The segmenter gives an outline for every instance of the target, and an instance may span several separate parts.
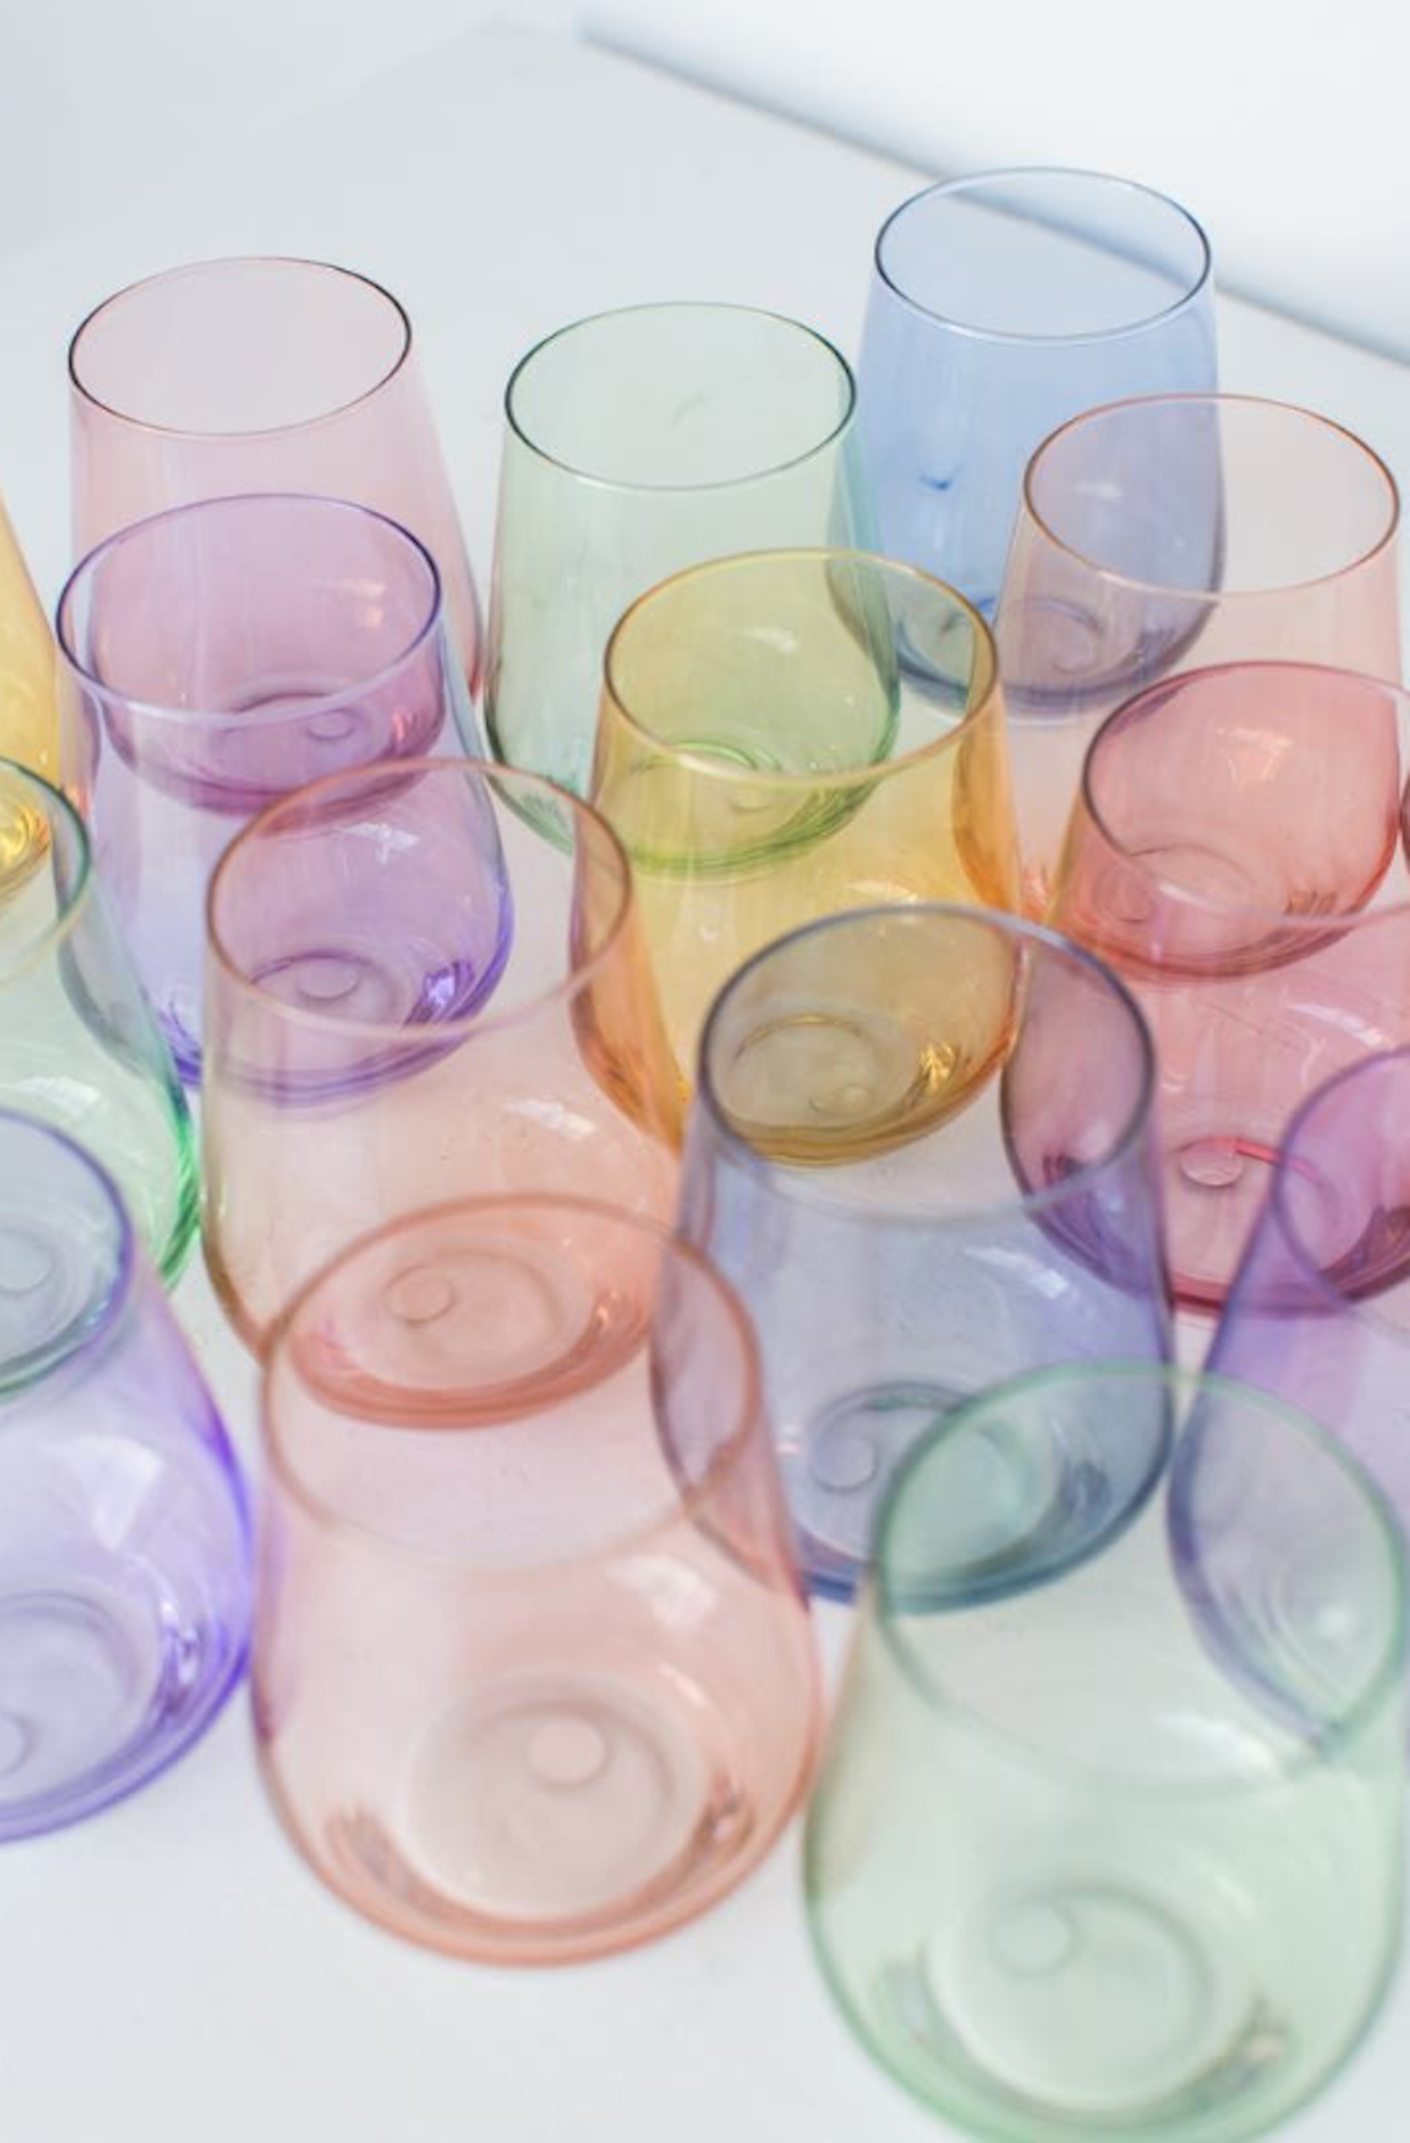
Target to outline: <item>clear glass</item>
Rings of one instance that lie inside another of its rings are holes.
[[[29,1116],[0,1111],[0,1840],[29,1836],[82,1818],[142,1785],[176,1759],[210,1724],[238,1678],[246,1655],[249,1609],[249,1530],[243,1489],[222,1421],[135,1239],[111,1180],[79,1147]]]
[[[1236,2143],[1278,2125],[1347,2058],[1375,2013],[1397,1956],[1404,1905],[1405,1553],[1394,1518],[1364,1475],[1310,1420],[1241,1385],[1146,1366],[1097,1364],[1036,1374],[982,1395],[918,1447],[893,1486],[806,1839],[806,1883],[814,1946],[835,1998],[869,2052],[914,2094],[963,2128],[1012,2143],[1090,2143],[1097,2135],[1178,2143]],[[1098,1507],[1055,1556],[1033,1555],[1031,1517],[1040,1487],[1084,1450],[1136,1445],[1146,1463],[1125,1506]]]
[[[992,618],[1027,461],[1046,436],[1080,412],[1119,398],[1218,385],[1210,246],[1185,208],[1146,187],[1096,172],[1038,167],[985,173],[930,187],[899,206],[879,232],[858,374],[859,442],[871,488],[880,550],[922,566],[959,588]]]
[[[805,1573],[813,1589],[847,1598],[866,1568],[877,1504],[908,1450],[967,1396],[1007,1375],[1053,1361],[1110,1356],[1164,1358],[1172,1329],[1161,1241],[1152,1049],[1138,1010],[1121,984],[1088,955],[1013,917],[934,905],[870,910],[827,919],[764,950],[726,987],[709,1017],[687,1150],[681,1224],[737,1289],[757,1320],[772,1423]],[[1088,1465],[1052,1474],[1032,1523],[1055,1542],[1130,1489],[1118,1449],[1110,1477]]]
[[[469,693],[478,688],[482,637],[476,595],[453,494],[405,312],[394,296],[366,277],[336,265],[300,259],[250,257],[211,260],[175,267],[105,299],[78,327],[69,351],[74,558],[79,559],[115,531],[170,507],[234,494],[291,492],[345,498],[375,509],[412,531],[433,554],[442,578],[447,618]]]
[[[452,1196],[570,1189],[666,1220],[675,1207],[682,1100],[650,983],[626,859],[613,833],[589,808],[540,780],[472,762],[442,758],[335,774],[270,806],[236,838],[213,875],[209,900],[203,1127],[207,1192],[206,1253],[214,1284],[238,1332],[258,1352],[276,1315],[324,1262],[375,1223]]]
[[[14,761],[54,780],[58,762],[53,639],[8,518],[0,503],[0,758]]]
[[[1397,681],[1401,675],[1396,546],[1399,504],[1394,478],[1371,448],[1330,420],[1299,408],[1247,397],[1190,395],[1132,401],[1083,414],[1044,443],[1029,466],[995,627],[1010,710],[1011,744],[1028,901],[1037,910],[1047,900],[1067,813],[1078,789],[1083,756],[1101,720],[1136,692],[1182,669],[1257,659],[1342,667]]]
[[[276,797],[344,767],[427,756],[447,726],[452,697],[437,570],[425,549],[401,528],[362,507],[327,499],[276,494],[205,501],[146,520],[106,541],[77,568],[58,603],[63,775],[90,828],[94,849],[140,974],[185,1080],[199,1082],[203,907],[211,869],[240,826]]]
[[[1410,698],[1376,679],[1308,665],[1240,664],[1180,674],[1120,708],[1099,731],[1090,751],[1052,903],[1052,922],[1122,974],[1147,1017],[1157,1047],[1166,1219],[1174,1285],[1185,1308],[1214,1309],[1223,1301],[1296,1107],[1334,1071],[1410,1039],[1410,873],[1400,836],[1402,787],[1410,764]]]
[[[456,1954],[503,1963],[558,1963],[640,1943],[706,1908],[757,1864],[794,1808],[811,1768],[820,1690],[806,1606],[790,1561],[748,1322],[733,1295],[699,1258],[656,1226],[590,1201],[475,1200],[409,1216],[358,1243],[314,1280],[280,1325],[265,1377],[265,1575],[254,1660],[256,1720],[265,1779],[297,1848],[350,1904],[398,1934]]]
[[[692,569],[646,595],[622,620],[608,647],[592,799],[618,831],[630,856],[671,1042],[684,1080],[692,1078],[701,1027],[712,998],[748,956],[783,933],[834,911],[886,901],[956,900],[1000,908],[1017,904],[1017,868],[1000,684],[990,631],[964,599],[920,572],[861,552],[776,552],[726,559]]]
[[[113,1175],[148,1253],[168,1285],[178,1278],[195,1237],[198,1219],[198,1185],[191,1123],[175,1066],[113,921],[105,890],[93,869],[87,832],[72,805],[38,776],[0,760],[0,1105],[38,1117],[77,1139]]]
[[[637,307],[585,319],[548,337],[522,359],[508,383],[485,699],[490,748],[500,757],[587,794],[604,645],[621,614],[643,591],[694,562],[738,552],[784,546],[866,542],[850,466],[855,385],[843,357],[811,329],[766,312],[725,304],[672,303]]]

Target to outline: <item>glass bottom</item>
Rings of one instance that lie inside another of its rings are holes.
[[[1164,1194],[1173,1288],[1182,1309],[1216,1312],[1224,1302],[1271,1185],[1287,1121],[1286,1112],[1234,1123],[1218,1112],[1191,1118],[1172,1111],[1165,1127],[1167,1143],[1163,1159]],[[1335,1199],[1332,1185],[1314,1182],[1313,1187]]]
[[[842,1394],[783,1440],[779,1454],[785,1487],[796,1530],[800,1563],[810,1591],[842,1601],[852,1598],[867,1569],[876,1514],[903,1459],[966,1395],[959,1391],[915,1381],[897,1381]]]

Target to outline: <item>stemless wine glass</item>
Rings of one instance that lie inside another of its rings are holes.
[[[796,1803],[811,1765],[819,1702],[816,1662],[774,1476],[751,1331],[736,1299],[699,1256],[655,1225],[586,1200],[475,1200],[410,1215],[357,1243],[309,1284],[278,1328],[266,1374],[266,1575],[255,1646],[254,1691],[261,1760],[279,1811],[302,1854],[349,1903],[399,1934],[453,1953],[505,1963],[557,1963],[639,1943],[705,1908],[757,1864]]]
[[[237,1679],[245,1656],[249,1607],[248,1527],[243,1487],[219,1416],[138,1245],[110,1178],[70,1140],[24,1114],[0,1111],[0,1840],[25,1836],[79,1819],[143,1784],[175,1759],[210,1724]]]
[[[1138,690],[1179,669],[1248,660],[1295,660],[1400,680],[1396,543],[1399,502],[1391,472],[1365,444],[1330,420],[1302,409],[1248,397],[1189,395],[1132,400],[1080,416],[1042,444],[1028,470],[995,627],[1012,720],[1010,738],[1029,901],[1043,905],[1087,747],[1101,719]]]
[[[772,1420],[805,1572],[813,1588],[846,1598],[865,1567],[877,1502],[908,1449],[967,1395],[1019,1370],[1081,1357],[1164,1357],[1171,1328],[1160,1231],[1152,1047],[1127,990],[1092,958],[1038,927],[1001,914],[925,905],[867,910],[826,919],[764,950],[723,991],[706,1026],[686,1161],[681,1224],[747,1300],[758,1325]],[[1093,1467],[1031,1481],[1033,1532],[1056,1541],[1127,1489],[1129,1465],[1142,1463],[1139,1444],[1114,1454],[1110,1475]],[[971,1482],[977,1497],[1005,1491],[1000,1473]]]
[[[925,567],[964,591],[988,617],[993,614],[1026,463],[1045,436],[1079,412],[1122,397],[1172,390],[1212,390],[1218,382],[1210,246],[1189,212],[1157,192],[1119,178],[1083,170],[1035,168],[990,172],[930,187],[896,209],[878,235],[858,379],[858,433],[882,550]]]
[[[451,705],[438,576],[430,555],[406,530],[361,506],[308,496],[274,495],[204,501],[148,519],[111,537],[78,566],[59,602],[63,779],[90,824],[95,853],[146,987],[185,1079],[199,1080],[202,911],[211,868],[241,824],[279,795],[350,765],[426,756],[437,746]]]
[[[1052,905],[1053,924],[1115,966],[1136,995],[1156,1040],[1167,1225],[1175,1290],[1186,1308],[1213,1309],[1223,1300],[1295,1107],[1337,1069],[1410,1039],[1410,874],[1400,840],[1401,786],[1410,757],[1410,700],[1392,684],[1316,666],[1252,663],[1181,673],[1112,714],[1092,743]]]
[[[51,779],[57,771],[57,730],[54,681],[54,647],[42,609],[4,508],[0,503],[0,758],[15,761]]]
[[[1403,1547],[1391,1513],[1356,1465],[1306,1418],[1241,1385],[1140,1365],[1096,1365],[1038,1373],[979,1396],[918,1448],[893,1486],[806,1842],[807,1900],[817,1954],[836,2000],[868,2049],[911,2092],[966,2129],[1023,2143],[1091,2143],[1096,2135],[1232,2143],[1278,2124],[1345,2060],[1374,2014],[1397,1956],[1403,1907],[1406,1591]],[[1028,1479],[1072,1466],[1075,1451],[1138,1432],[1153,1463],[1124,1506],[1101,1510],[1048,1561],[1027,1545]],[[1011,1495],[974,1499],[972,1476],[994,1474],[997,1454],[1008,1460]],[[1174,1455],[1161,1482],[1162,1418]]]
[[[695,567],[647,594],[626,614],[608,646],[592,800],[617,829],[631,857],[668,1028],[684,1077],[693,1069],[702,1019],[716,992],[750,954],[782,933],[830,912],[887,901],[951,899],[1004,908],[1017,902],[1015,847],[998,670],[989,628],[960,595],[912,568],[855,551],[763,552]]]
[[[168,1285],[179,1276],[196,1233],[198,1215],[197,1178],[190,1119],[172,1060],[115,927],[104,889],[93,870],[87,831],[69,801],[36,775],[0,760],[0,1105],[30,1113],[68,1133],[93,1153],[115,1179],[149,1254]]]
[[[257,257],[208,260],[171,269],[106,298],[78,327],[69,350],[74,556],[81,557],[114,531],[171,506],[240,493],[302,492],[351,499],[382,512],[417,535],[434,555],[444,584],[447,617],[470,692],[478,686],[481,664],[479,611],[454,499],[404,309],[392,295],[365,276],[329,263]]]
[[[637,307],[585,319],[546,338],[521,361],[508,383],[485,699],[487,731],[495,754],[586,793],[604,643],[623,610],[645,589],[701,559],[765,547],[866,541],[850,469],[854,384],[843,357],[811,329],[774,314],[726,304],[672,303]]]
[[[203,1120],[207,1190],[206,1253],[215,1285],[240,1335],[257,1351],[272,1320],[317,1268],[377,1222],[459,1193],[574,1189],[665,1220],[674,1208],[682,1104],[641,947],[628,863],[615,836],[592,810],[538,779],[459,759],[376,765],[331,776],[268,807],[233,842],[212,878],[209,900]]]

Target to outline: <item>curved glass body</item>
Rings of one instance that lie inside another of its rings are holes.
[[[19,763],[52,780],[56,777],[58,750],[53,639],[5,510],[0,504],[0,757]]]

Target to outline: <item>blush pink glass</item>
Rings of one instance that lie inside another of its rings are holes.
[[[353,1245],[301,1294],[275,1334],[265,1382],[266,1487],[254,1688],[260,1759],[285,1827],[319,1875],[358,1909],[398,1934],[455,1954],[505,1963],[560,1963],[647,1940],[707,1907],[755,1866],[796,1804],[810,1768],[820,1703],[808,1613],[790,1557],[751,1330],[735,1296],[699,1255],[652,1224],[586,1200],[473,1200],[408,1216]]]
[[[1396,539],[1399,505],[1394,477],[1367,445],[1329,419],[1299,408],[1246,396],[1158,395],[1091,410],[1052,434],[1029,463],[995,625],[1008,702],[1010,746],[1030,908],[1042,911],[1085,752],[1101,719],[1137,692],[1181,669],[1257,659],[1321,664],[1400,679]]]
[[[1122,973],[1145,1013],[1156,1041],[1169,1251],[1176,1294],[1187,1308],[1215,1308],[1223,1300],[1297,1106],[1332,1074],[1410,1039],[1410,877],[1401,836],[1401,796],[1410,745],[1410,700],[1394,685],[1319,666],[1238,664],[1183,674],[1139,696],[1108,719],[1091,748],[1054,895],[1053,922]]]
[[[471,691],[477,687],[482,657],[478,607],[454,499],[405,311],[391,294],[360,274],[324,262],[255,257],[209,260],[175,268],[124,289],[100,304],[80,325],[70,347],[73,540],[76,559],[120,528],[168,507],[239,493],[300,492],[348,498],[384,513],[416,534],[435,556],[444,584],[447,616]]]
[[[238,835],[213,875],[208,904],[203,1115],[207,1259],[216,1287],[240,1335],[255,1348],[295,1292],[335,1253],[379,1222],[445,1198],[485,1193],[571,1190],[667,1220],[674,1208],[682,1102],[639,935],[629,865],[616,837],[594,811],[540,778],[443,758],[367,767],[328,777],[273,804]]]

